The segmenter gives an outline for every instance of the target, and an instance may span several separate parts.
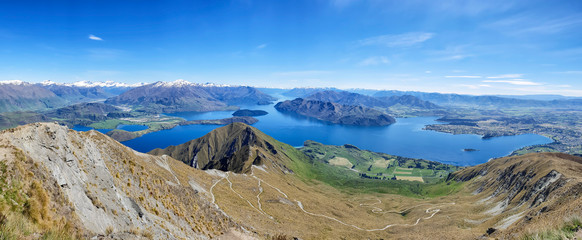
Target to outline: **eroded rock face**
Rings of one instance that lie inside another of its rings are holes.
[[[490,162],[458,171],[450,176],[448,180],[467,181],[474,194],[481,199],[476,203],[484,205],[482,213],[494,219],[500,219],[495,226],[504,232],[495,237],[510,236],[511,232],[518,232],[521,226],[527,226],[537,220],[551,218],[550,216],[568,216],[580,210],[578,204],[573,204],[579,195],[582,184],[578,174],[582,169],[582,159],[571,155],[555,153],[537,153],[491,160]]]
[[[29,159],[46,172],[46,180],[34,175],[41,181],[54,181],[58,187],[48,190],[62,193],[65,197],[82,227],[90,234],[113,234],[135,236],[146,232],[157,239],[192,238],[202,239],[220,235],[238,227],[217,206],[209,202],[206,196],[200,195],[186,179],[192,178],[194,170],[166,156],[154,156],[138,153],[95,131],[80,133],[54,123],[35,123],[0,133],[0,140],[3,147],[10,147],[22,152]],[[176,167],[188,169],[175,172]]]

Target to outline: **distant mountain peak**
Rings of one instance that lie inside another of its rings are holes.
[[[136,83],[132,84],[116,82],[112,81],[98,82],[93,82],[85,80],[83,81],[79,81],[71,83],[58,83],[50,80],[46,80],[42,82],[39,84],[46,86],[58,86],[79,87],[85,88],[98,87],[137,87],[145,85],[147,83]]]
[[[154,87],[178,87],[191,86],[212,87],[229,87],[232,85],[222,84],[217,84],[208,82],[206,83],[195,83],[182,79],[178,79],[170,82],[167,82],[159,81],[153,84]]]
[[[30,83],[24,81],[18,80],[3,80],[5,81],[0,81],[0,85],[30,85]]]

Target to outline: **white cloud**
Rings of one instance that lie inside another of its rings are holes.
[[[446,48],[439,50],[433,50],[428,52],[428,53],[437,57],[433,60],[440,61],[450,61],[461,60],[473,56],[473,54],[469,53],[468,53],[466,49],[472,47],[469,45],[457,45],[455,46],[447,46]]]
[[[523,79],[514,79],[512,80],[485,80],[482,82],[487,83],[505,83],[515,85],[534,86],[543,85],[543,84],[525,80]]]
[[[490,24],[491,28],[503,30],[509,34],[524,34],[528,33],[539,34],[555,34],[579,27],[582,25],[582,15],[578,14],[557,18],[542,17],[539,15],[527,14],[522,14],[507,18],[506,18]]]
[[[90,34],[88,38],[92,40],[101,41],[103,41],[103,39],[94,35]]]
[[[456,60],[461,60],[471,56],[472,55],[468,55],[456,54],[458,55],[453,55],[445,57],[438,59],[439,60],[445,61]]]
[[[503,75],[491,76],[490,76],[486,78],[492,79],[496,79],[513,78],[520,78],[525,74],[501,74]]]
[[[273,75],[280,76],[308,76],[317,75],[328,74],[332,73],[331,71],[313,70],[307,70],[305,71],[295,71],[283,72],[279,72],[273,73]]]
[[[445,78],[474,78],[472,79],[477,78],[482,78],[481,76],[465,75],[461,76],[445,76]]]
[[[577,71],[573,70],[575,71],[565,71],[557,72],[553,72],[551,73],[560,74],[582,74],[582,71]]]
[[[458,85],[453,85],[455,86],[467,88],[472,89],[479,89],[485,87],[491,87],[490,85],[484,84],[477,84],[473,85],[469,84],[460,84]]]
[[[432,38],[434,35],[433,33],[419,32],[412,32],[408,33],[394,35],[384,35],[363,39],[357,42],[360,46],[364,46],[377,45],[391,47],[403,47],[410,46],[424,42]]]
[[[258,45],[256,48],[257,49],[262,49],[266,47],[267,47],[268,44],[265,43],[265,44]]]
[[[373,56],[375,57],[370,57],[360,62],[359,65],[364,66],[369,66],[383,64],[388,64],[391,62],[384,56]]]
[[[429,74],[433,72],[429,70],[428,70],[424,72],[427,74]]]

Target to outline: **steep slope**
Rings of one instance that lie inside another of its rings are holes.
[[[14,111],[37,110],[59,107],[64,105],[65,101],[49,90],[43,88],[23,81],[14,80],[12,81],[0,81],[0,112]]]
[[[58,95],[57,91],[64,91],[65,96],[79,96],[91,98],[103,99],[107,97],[116,96],[130,89],[142,86],[147,84],[143,83],[136,83],[132,84],[110,81],[101,82],[81,81],[70,83],[60,83],[54,82],[50,80],[46,80],[38,84],[46,88],[57,89],[53,91]],[[73,95],[66,94],[68,92],[72,93]]]
[[[215,99],[206,91],[200,86],[184,83],[181,84],[177,82],[169,83],[157,82],[157,83],[146,85],[132,89],[123,93],[118,96],[107,99],[104,103],[118,105],[124,105],[141,106],[144,110],[156,112],[168,112],[191,111],[207,111],[224,110],[228,108],[226,104]]]
[[[374,108],[374,107],[387,108],[399,104],[403,106],[431,109],[439,108],[438,106],[430,102],[422,100],[411,95],[410,95],[379,97],[374,97],[366,95],[344,91],[321,91],[308,96],[306,99],[312,99],[322,101],[333,102],[346,105],[359,105]]]
[[[211,175],[189,167],[180,162],[168,157],[159,157],[138,153],[95,131],[83,132],[76,132],[53,123],[35,123],[0,132],[0,152],[3,157],[0,162],[7,167],[1,168],[4,178],[9,178],[9,182],[17,182],[22,184],[11,185],[17,195],[0,192],[3,198],[9,201],[0,201],[4,214],[11,216],[24,216],[31,225],[40,225],[36,230],[24,234],[40,236],[50,234],[50,229],[65,229],[68,234],[84,238],[101,237],[120,239],[131,239],[141,237],[160,239],[171,239],[182,238],[207,239],[234,232],[245,235],[242,227],[235,223],[210,200],[211,196],[204,189],[210,188]],[[13,204],[24,207],[5,208]]]
[[[387,114],[381,112],[370,108],[359,106],[353,106],[315,100],[307,100],[299,98],[291,101],[289,100],[277,103],[275,107],[278,111],[298,114],[303,116],[310,117],[320,120],[338,124],[365,126],[384,126],[389,125],[395,122],[395,119]]]
[[[17,112],[6,112],[0,113],[0,130],[2,130],[20,125],[37,122],[43,122],[50,121],[50,118],[43,114],[31,111],[21,111]]]
[[[340,89],[334,88],[293,88],[293,89],[283,92],[282,95],[283,95],[296,98],[305,98],[318,92],[325,91],[341,91]]]
[[[319,100],[319,101],[339,103],[345,105],[364,106],[372,108],[377,107],[382,108],[386,108],[392,105],[394,105],[387,102],[381,100],[377,98],[365,95],[343,91],[320,91],[306,97],[306,99]]]
[[[439,106],[431,102],[422,100],[414,96],[410,95],[403,95],[401,96],[379,97],[378,99],[390,105],[391,106],[397,105],[398,104],[403,106],[420,108],[427,109],[435,109],[440,108]]]
[[[491,236],[505,238],[513,238],[519,236],[557,227],[569,218],[580,216],[582,209],[582,158],[560,153],[535,153],[521,156],[509,157],[493,160],[487,163],[465,169],[450,175],[450,180],[469,182],[468,188],[474,196],[474,200],[481,208],[482,219],[480,225],[484,225],[496,230]]]
[[[416,97],[409,95],[382,97],[377,97],[344,91],[321,91],[306,97],[306,99],[337,103],[345,105],[360,106],[372,108],[383,111],[393,116],[426,116],[424,115],[433,116],[442,114],[442,108],[430,102],[422,100]]]
[[[234,87],[196,84],[182,80],[178,80],[173,82],[159,82],[138,87],[130,90],[118,96],[108,99],[105,103],[117,105],[125,105],[140,106],[144,111],[163,112],[202,111],[232,110],[238,108],[228,105],[255,103],[265,103],[275,99],[251,87]]]
[[[83,87],[72,85],[58,84],[54,82],[44,81],[46,82],[40,83],[35,85],[42,87],[51,91],[60,97],[66,100],[74,103],[78,102],[96,100],[101,100],[113,96],[113,95],[106,93],[102,88],[98,86],[88,87],[83,86]]]
[[[75,124],[80,124],[85,123],[91,121],[99,121],[106,120],[109,113],[118,112],[122,110],[111,105],[100,103],[80,103],[78,104],[72,105],[54,110],[46,113],[46,116],[54,118],[63,119],[67,122]]]
[[[265,165],[279,169],[286,172],[289,171],[285,164],[291,162],[290,158],[274,146],[280,145],[275,140],[256,129],[243,123],[236,122],[214,130],[200,138],[192,140],[181,145],[171,146],[164,149],[154,149],[149,153],[156,155],[167,155],[179,160],[195,168],[202,169],[216,169],[224,171],[231,171],[237,173],[247,173],[251,171],[252,165]]]
[[[233,86],[223,87],[213,86],[209,86],[204,88],[212,96],[220,101],[230,105],[252,104],[267,105],[278,99],[268,95],[253,87],[243,86]]]

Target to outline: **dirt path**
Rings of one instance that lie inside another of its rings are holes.
[[[455,205],[455,202],[436,205],[428,204],[429,203],[419,204],[401,211],[384,211],[383,209],[373,206],[382,203],[381,199],[376,199],[378,202],[370,204],[362,203],[359,206],[366,207],[372,207],[372,212],[381,214],[388,213],[394,213],[401,214],[421,206],[429,205],[433,206],[426,209],[425,212],[428,216],[419,218],[412,224],[390,224],[386,225],[382,228],[372,229],[366,229],[352,224],[346,223],[336,218],[328,216],[323,214],[313,213],[306,210],[301,201],[294,199],[300,209],[306,214],[317,217],[325,218],[356,229],[369,232],[376,231],[382,231],[394,226],[416,226],[423,220],[428,220],[435,216],[439,212],[441,211],[440,207],[447,205]],[[257,182],[259,193],[256,195],[258,208],[253,205],[250,201],[246,199],[232,188],[232,183],[229,178],[230,172],[227,172],[225,177],[222,178],[213,184],[209,191],[212,197],[212,202],[215,203],[215,197],[212,190],[219,182],[225,179],[229,182],[229,189],[244,200],[254,209],[260,213],[272,219],[275,219],[265,212],[262,208],[260,196],[264,190],[260,184],[263,183],[279,192],[283,196],[289,200],[288,196],[285,192],[254,175],[254,165],[251,169],[251,176],[256,179],[257,179],[258,183]]]

